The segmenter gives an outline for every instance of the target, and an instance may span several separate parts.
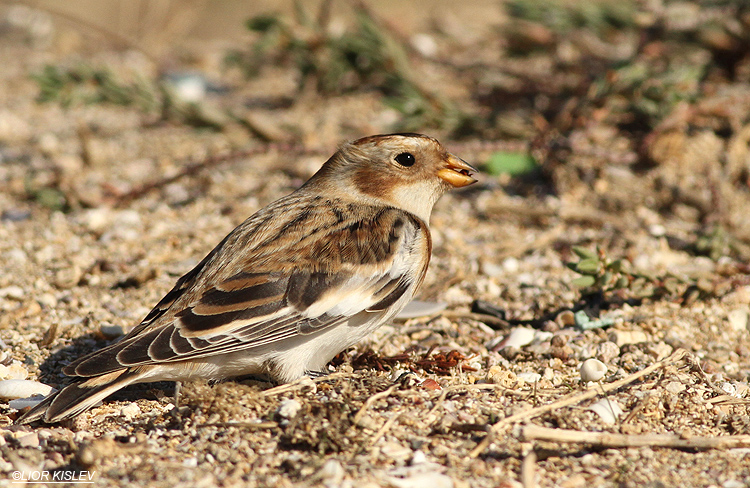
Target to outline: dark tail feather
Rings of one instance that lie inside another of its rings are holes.
[[[48,423],[54,423],[77,416],[95,405],[111,394],[130,384],[138,382],[143,373],[130,370],[122,370],[95,377],[82,379],[45,398],[42,402],[20,417],[14,423],[19,424],[25,424],[38,420],[42,420]]]
[[[25,413],[20,417],[15,420],[14,424],[26,424],[41,419],[59,392],[53,392],[45,398],[38,404]]]

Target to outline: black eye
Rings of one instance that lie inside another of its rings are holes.
[[[411,153],[405,152],[398,154],[395,158],[396,162],[403,166],[408,167],[412,166],[415,162],[415,157]]]

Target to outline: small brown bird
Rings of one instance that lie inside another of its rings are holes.
[[[16,421],[23,424],[39,419],[52,423],[76,416],[123,387],[134,383],[199,379],[220,379],[250,374],[265,374],[282,383],[310,374],[319,374],[331,359],[395,316],[411,299],[424,278],[432,250],[428,223],[434,203],[449,189],[473,184],[475,168],[445,150],[437,140],[419,133],[369,136],[344,145],[300,189],[266,206],[237,227],[192,270],[184,275],[138,326],[119,341],[72,362],[62,370],[76,381],[51,395]]]

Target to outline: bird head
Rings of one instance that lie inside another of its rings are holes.
[[[311,183],[329,185],[361,201],[371,201],[403,209],[428,222],[432,208],[440,196],[450,189],[463,187],[477,182],[471,175],[478,171],[466,162],[450,153],[434,138],[419,134],[390,134],[365,137],[346,144],[326,162],[319,172],[311,179]]]

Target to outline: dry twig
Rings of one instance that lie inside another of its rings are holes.
[[[359,422],[364,415],[367,409],[371,406],[377,401],[381,399],[387,398],[396,389],[398,385],[393,385],[386,390],[369,397],[359,411],[355,415],[353,421],[355,425]]]
[[[520,428],[518,435],[522,441],[532,441],[536,440],[566,443],[578,443],[607,448],[638,447],[662,447],[682,449],[696,449],[700,450],[746,448],[750,447],[750,435],[745,435],[710,437],[701,437],[683,438],[678,435],[670,434],[656,434],[630,435],[605,432],[591,432],[548,428],[535,425],[525,425]]]
[[[401,416],[402,412],[394,412],[391,416],[382,427],[378,431],[369,443],[373,445],[384,435],[388,432],[398,418]]]

